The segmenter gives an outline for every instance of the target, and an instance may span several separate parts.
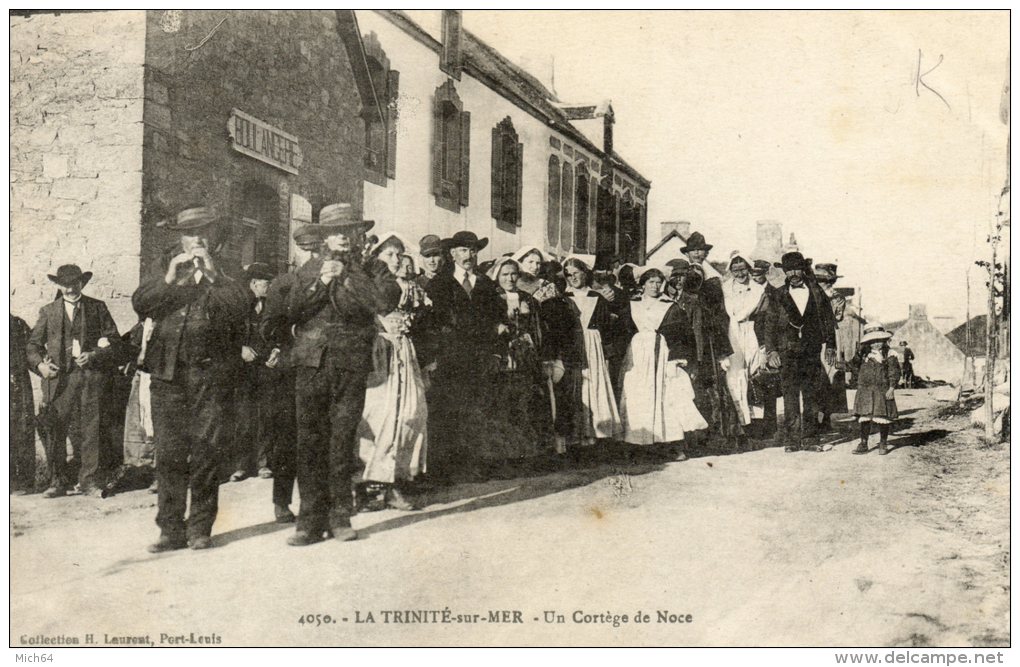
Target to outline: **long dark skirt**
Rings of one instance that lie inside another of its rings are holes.
[[[539,374],[525,371],[503,371],[493,377],[491,385],[491,398],[484,439],[477,451],[480,458],[491,461],[501,460],[506,461],[520,460],[552,452],[553,426],[550,401]]]

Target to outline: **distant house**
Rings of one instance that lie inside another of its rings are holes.
[[[965,355],[952,341],[943,334],[928,320],[926,304],[911,304],[909,308],[909,316],[905,324],[897,328],[890,342],[891,349],[898,352],[902,341],[906,341],[915,356],[913,367],[916,376],[933,380],[942,380],[952,383],[959,383],[964,375]]]
[[[684,221],[665,221],[660,223],[661,237],[655,245],[646,252],[646,262],[650,264],[663,264],[671,259],[682,257],[682,248],[686,246],[686,240],[690,233],[690,222]]]

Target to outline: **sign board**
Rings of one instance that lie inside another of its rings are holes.
[[[237,109],[233,109],[228,122],[228,131],[233,149],[242,153],[293,174],[297,174],[303,158],[297,138]]]

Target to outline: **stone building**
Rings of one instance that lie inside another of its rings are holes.
[[[95,273],[88,292],[107,300],[122,331],[134,324],[129,297],[144,275],[158,265],[176,239],[161,226],[177,211],[193,202],[212,204],[228,219],[231,229],[224,251],[231,266],[262,260],[283,271],[293,256],[289,230],[328,203],[351,202],[359,211],[362,206],[366,128],[383,120],[353,11],[231,11],[205,10],[63,12],[20,11],[11,15],[11,309],[29,321],[55,291],[46,278],[59,264],[74,262]]]
[[[560,257],[574,252],[596,254],[601,264],[617,253],[634,262],[643,261],[649,181],[622,159],[612,143],[615,115],[610,103],[564,104],[547,86],[464,28],[459,10],[421,11],[360,10],[357,14],[376,90],[386,103],[386,119],[380,127],[369,127],[366,159],[365,210],[381,230],[396,229],[416,240],[425,234],[449,235],[460,229],[469,229],[492,240],[484,255],[491,257],[532,244]]]
[[[914,372],[917,377],[944,381],[955,384],[960,382],[964,374],[965,354],[929,321],[925,304],[910,304],[909,309],[909,317],[903,325],[896,328],[890,343],[890,348],[898,354],[900,341],[906,341],[915,355],[913,363]]]

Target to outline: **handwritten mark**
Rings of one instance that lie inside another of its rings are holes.
[[[920,91],[921,85],[934,94],[946,105],[947,109],[952,109],[948,102],[940,93],[930,86],[924,81],[924,77],[931,73],[941,65],[944,59],[944,55],[940,54],[937,62],[934,66],[923,73],[921,71],[921,67],[923,55],[919,48],[917,71],[915,82],[915,93],[919,98],[921,94]]]

